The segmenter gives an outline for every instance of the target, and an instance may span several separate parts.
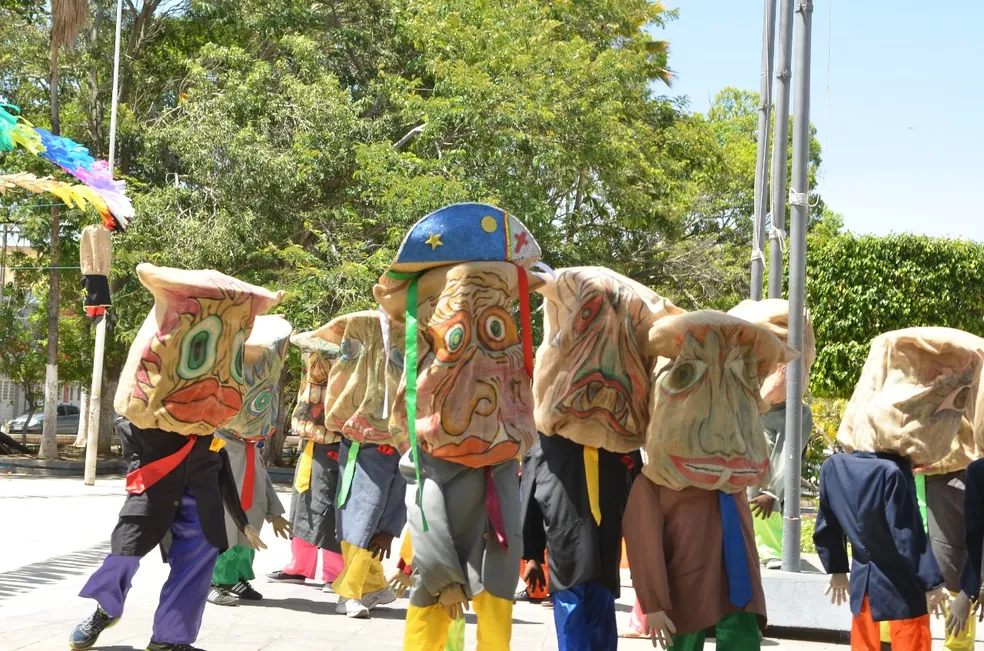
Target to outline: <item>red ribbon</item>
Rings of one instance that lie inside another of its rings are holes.
[[[522,343],[523,347],[524,365],[527,373],[531,380],[533,379],[533,352],[532,339],[531,316],[529,293],[529,284],[527,270],[523,267],[517,264],[521,321]]]
[[[125,489],[129,494],[142,494],[181,464],[190,453],[197,437],[193,435],[189,435],[186,442],[179,450],[172,454],[144,465],[127,474]]]
[[[501,546],[502,546],[503,552],[508,553],[508,541],[505,534],[504,520],[502,515],[500,502],[494,481],[493,474],[493,470],[491,466],[486,466],[486,473],[487,485],[485,501],[486,510],[492,527]]]
[[[248,511],[253,504],[255,476],[255,459],[256,455],[255,444],[253,441],[244,441],[246,448],[246,458],[245,471],[241,494],[241,504],[244,512]]]

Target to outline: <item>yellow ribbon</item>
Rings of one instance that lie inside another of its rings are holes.
[[[597,525],[600,525],[602,518],[602,514],[600,502],[599,476],[599,453],[597,448],[588,446],[584,446],[583,451],[586,479],[589,502],[592,514]]]
[[[298,467],[295,476],[294,488],[299,493],[303,493],[310,489],[310,486],[313,464],[314,449],[315,443],[309,440],[301,456],[298,461]]]
[[[214,437],[210,444],[210,451],[218,452],[226,446],[226,441],[218,437]]]
[[[412,565],[413,553],[412,544],[409,529],[405,535],[401,545],[400,554],[400,558],[408,565]]]

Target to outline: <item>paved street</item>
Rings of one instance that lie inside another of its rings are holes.
[[[93,610],[93,602],[76,597],[85,580],[109,551],[108,539],[122,501],[122,479],[100,479],[94,488],[85,488],[80,480],[36,478],[6,476],[0,480],[0,651],[51,651],[68,648],[65,642],[71,629]],[[315,586],[273,586],[259,579],[254,584],[267,598],[261,603],[230,608],[207,605],[199,645],[209,651],[326,651],[330,649],[359,651],[401,648],[406,600],[374,610],[372,620],[351,620],[334,613],[335,596],[322,594]],[[167,569],[156,553],[147,557],[135,579],[123,621],[103,634],[100,649],[107,651],[129,651],[143,649],[148,641],[154,609]],[[514,612],[513,650],[556,650],[551,611],[531,604],[518,604]],[[268,527],[262,534],[270,549],[257,555],[256,568],[258,577],[283,565],[290,551],[286,542],[274,539]],[[840,650],[846,647],[816,642],[766,640],[764,649]],[[628,618],[633,592],[626,588],[619,603],[619,618]],[[630,651],[652,648],[648,641],[622,640],[619,647]],[[474,618],[469,617],[468,648],[474,648]],[[287,504],[290,492],[281,492],[281,499]]]

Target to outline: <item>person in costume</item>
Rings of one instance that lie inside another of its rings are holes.
[[[223,428],[216,431],[215,436],[224,440],[243,509],[251,527],[260,531],[265,521],[272,524],[276,535],[288,538],[291,525],[283,516],[285,511],[263,464],[259,445],[276,430],[280,412],[280,378],[291,330],[290,324],[280,316],[269,315],[256,317],[253,330],[246,342],[243,365],[243,378],[246,391],[240,413]],[[253,564],[255,550],[238,531],[232,517],[226,513],[226,526],[228,541],[237,543],[219,556],[213,575],[208,601],[216,605],[237,606],[240,599],[261,600],[263,596],[248,583],[254,579]]]
[[[785,433],[787,388],[785,364],[780,364],[762,383],[761,395],[770,408],[761,417],[769,453],[772,478],[767,488],[750,487],[748,495],[754,518],[756,543],[761,562],[769,569],[781,568],[783,529],[783,508],[785,488],[787,450]],[[788,341],[789,303],[783,299],[768,299],[759,301],[745,300],[728,313],[766,328],[784,342]],[[803,388],[807,387],[809,371],[816,357],[815,335],[808,316],[804,321]],[[809,406],[801,402],[802,418],[800,456],[804,456],[813,432],[813,416]]]
[[[289,518],[292,524],[291,556],[284,568],[266,575],[269,581],[281,583],[304,584],[306,580],[316,578],[320,549],[321,553],[323,592],[332,592],[332,583],[342,571],[344,564],[340,547],[335,534],[335,503],[339,474],[339,435],[326,429],[324,406],[329,371],[339,354],[338,347],[325,339],[326,325],[316,331],[294,334],[290,342],[301,350],[303,369],[296,406],[292,415],[291,426],[293,434],[301,439],[302,451],[296,465]]]
[[[920,512],[933,552],[942,572],[947,590],[953,598],[958,598],[961,591],[960,578],[968,558],[965,536],[964,516],[966,476],[966,467],[979,456],[974,440],[974,428],[971,421],[964,417],[949,453],[944,459],[929,466],[915,468],[917,496],[921,496]],[[944,648],[950,651],[973,651],[976,632],[976,621],[969,618],[968,625],[955,634],[948,633],[944,642]],[[949,612],[944,604],[945,613],[949,616]]]
[[[605,268],[583,267],[557,270],[556,276],[536,290],[544,296],[544,340],[537,352],[533,385],[536,422],[540,435],[523,473],[524,557],[534,585],[547,583],[540,565],[545,548],[549,559],[550,590],[560,651],[608,651],[618,647],[615,601],[619,596],[622,543],[622,520],[632,483],[642,464],[638,449],[644,443],[649,415],[650,374],[656,360],[643,352],[651,328],[658,319],[683,312],[648,288]]]
[[[401,471],[415,482],[414,495],[408,495],[408,517],[414,548],[414,585],[411,591],[404,641],[406,649],[441,651],[446,645],[449,625],[472,603],[478,618],[478,649],[508,649],[511,636],[511,617],[522,549],[518,470],[518,459],[532,444],[536,436],[531,385],[533,360],[529,315],[529,290],[540,281],[526,270],[539,259],[539,249],[531,234],[517,219],[490,205],[470,203],[445,207],[425,217],[412,228],[393,263],[374,289],[375,298],[393,321],[406,324],[406,364],[393,412],[396,428],[409,434],[412,449],[401,460]],[[520,298],[521,327],[511,313],[515,299]]]
[[[964,332],[945,328],[913,328],[887,333],[876,337],[838,432],[837,441],[848,451],[827,458],[821,469],[819,503],[814,540],[826,573],[832,575],[828,589],[835,604],[849,599],[853,616],[851,648],[876,651],[882,647],[879,622],[889,621],[892,647],[915,651],[929,651],[931,644],[929,613],[936,611],[945,596],[944,580],[919,514],[912,468],[936,463],[948,455],[963,417],[972,417],[981,368],[984,340]],[[849,564],[845,540],[851,543],[854,562]]]
[[[154,295],[155,304],[131,346],[113,406],[122,418],[117,425],[128,466],[126,489],[128,494],[112,536],[112,551],[79,594],[98,603],[96,611],[72,632],[69,642],[72,649],[92,648],[103,630],[116,623],[123,614],[125,599],[142,557],[162,542],[171,569],[157,608],[149,651],[191,651],[198,634],[216,559],[230,544],[225,527],[223,504],[253,547],[262,547],[257,531],[250,527],[243,511],[223,441],[212,435],[242,409],[244,388],[243,365],[244,345],[257,316],[277,304],[283,296],[214,271],[189,271],[142,264],[135,269],[142,284]]]
[[[390,325],[388,317],[377,311],[364,311],[338,317],[325,326],[325,337],[339,348],[340,354],[329,373],[325,406],[326,427],[341,434],[339,464],[341,476],[336,499],[336,536],[342,548],[344,568],[332,587],[339,597],[336,612],[355,618],[366,618],[374,606],[389,604],[396,600],[396,595],[388,586],[381,562],[382,557],[389,557],[391,544],[406,524],[406,482],[399,470],[400,455],[408,448],[405,432],[390,429],[390,409],[403,368],[404,330],[397,324]]]
[[[679,651],[702,650],[707,628],[714,628],[718,647],[732,651],[759,650],[761,629],[765,627],[766,611],[750,508],[745,495],[749,486],[768,484],[769,457],[760,417],[764,404],[760,394],[761,382],[781,363],[792,361],[796,354],[767,329],[720,312],[700,311],[661,319],[651,328],[644,352],[649,357],[665,358],[654,373],[642,476],[634,482],[622,522],[633,585],[654,641]]]

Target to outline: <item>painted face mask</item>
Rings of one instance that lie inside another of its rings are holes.
[[[291,325],[279,315],[257,316],[252,331],[245,344],[243,370],[245,390],[242,410],[224,427],[241,438],[251,440],[267,438],[275,431],[279,421],[280,406],[280,379],[291,331]]]
[[[338,317],[326,326],[326,337],[339,347],[340,354],[329,374],[326,399],[326,420],[328,427],[357,442],[392,445],[404,452],[407,446],[406,430],[390,431],[390,413],[403,367],[404,328],[398,324],[389,324],[389,346],[384,339],[379,311],[364,311]]]
[[[278,303],[284,293],[275,293],[211,270],[188,271],[141,264],[136,270],[141,283],[154,295],[155,304],[131,346],[114,403],[116,411],[139,427],[147,429],[156,428],[185,435],[208,435],[235,417],[243,406],[244,378],[244,344],[252,329],[255,317]]]
[[[962,418],[957,435],[951,444],[950,451],[942,460],[924,467],[918,467],[913,470],[929,475],[941,475],[965,470],[969,464],[980,456],[974,439],[974,425],[966,418]]]
[[[962,420],[966,418],[973,422],[984,347],[984,340],[965,332],[947,328],[912,328],[883,334],[872,341],[870,352],[839,429],[836,440],[849,450],[894,453],[908,458],[914,466],[926,466],[936,463],[949,454]]]
[[[643,352],[652,326],[659,318],[684,312],[646,287],[607,269],[596,266],[556,270],[556,277],[536,290],[545,297],[543,342],[537,351],[533,387],[537,428],[546,435],[558,434],[583,445],[621,452],[636,450],[644,444],[649,417],[650,376],[655,360]]]
[[[292,432],[301,439],[310,440],[320,444],[329,444],[337,442],[340,437],[325,427],[325,415],[324,406],[329,372],[332,364],[337,360],[339,353],[338,347],[324,339],[325,325],[320,330],[294,334],[291,338],[291,343],[300,348],[303,368],[298,393],[297,403],[293,412],[291,422]]]
[[[530,378],[525,365],[520,330],[512,311],[519,292],[519,273],[515,264],[500,262],[472,262],[432,269],[421,276],[418,282],[418,358],[416,428],[419,445],[434,456],[467,466],[480,467],[503,462],[523,453],[532,443],[536,434]],[[407,296],[405,285],[380,286],[376,288],[376,298],[395,320],[404,318]],[[397,394],[394,413],[397,428],[407,432],[406,384],[404,379]],[[537,277],[529,276],[530,285],[540,284]]]
[[[784,343],[788,344],[789,314],[788,301],[783,299],[765,299],[760,301],[744,300],[727,313],[767,329]],[[763,399],[771,405],[779,405],[786,402],[787,392],[787,366],[782,362],[763,380],[761,390]],[[816,358],[816,347],[815,334],[809,316],[805,318],[803,359],[804,365],[804,392],[807,385],[809,371]]]
[[[765,405],[759,393],[760,382],[772,371],[777,363],[792,361],[796,354],[766,329],[719,312],[700,311],[659,320],[650,332],[647,352],[667,359],[654,373],[652,407],[646,444],[647,462],[642,472],[655,483],[677,490],[690,486],[710,490],[738,493],[753,485],[762,485],[769,480],[769,457],[759,412]]]

